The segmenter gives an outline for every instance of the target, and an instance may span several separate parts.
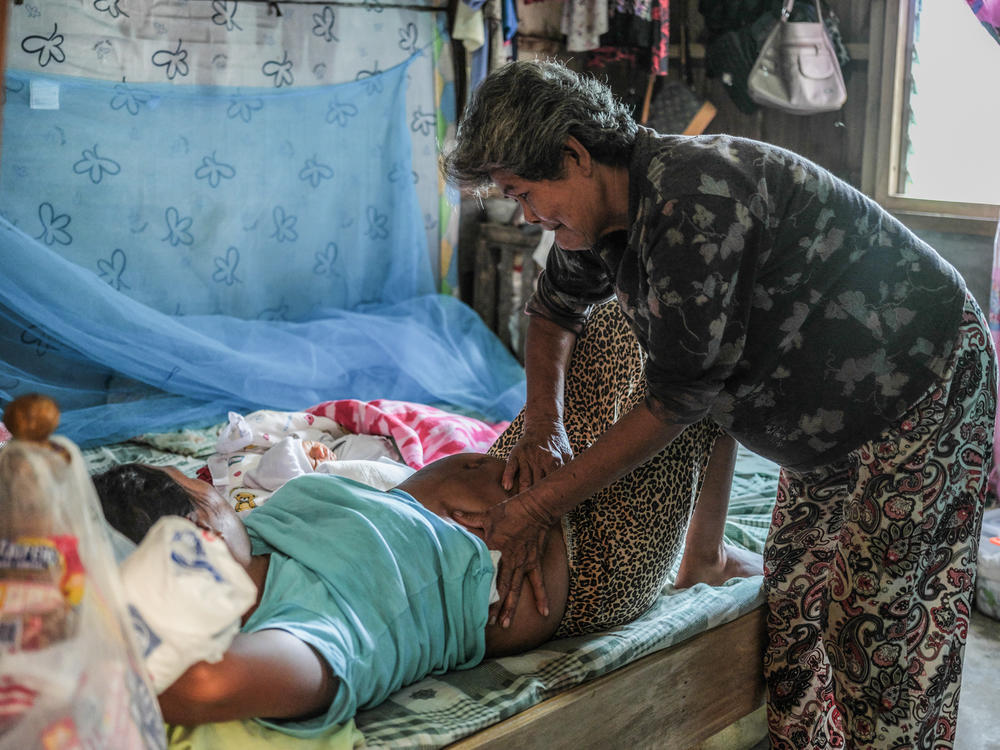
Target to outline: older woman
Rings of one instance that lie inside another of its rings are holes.
[[[878,205],[822,168],[784,149],[732,136],[664,136],[639,126],[605,86],[555,63],[518,61],[491,73],[472,97],[442,168],[451,182],[472,190],[492,185],[519,203],[527,220],[554,231],[557,242],[525,311],[531,316],[526,345],[528,388],[523,434],[511,449],[502,481],[521,491],[487,512],[461,515],[463,523],[484,530],[489,547],[501,549],[501,625],[515,609],[525,574],[544,612],[546,591],[538,567],[540,542],[550,524],[708,418],[752,450],[784,467],[764,558],[770,644],[765,657],[771,746],[949,746],[953,736],[995,411],[997,365],[984,318],[956,270]],[[581,454],[567,450],[562,429],[562,384],[567,360],[593,306],[615,296],[646,356],[647,395]]]

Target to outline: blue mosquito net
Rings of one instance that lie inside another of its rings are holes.
[[[523,370],[469,307],[452,297],[436,294],[415,191],[404,103],[408,63],[352,83],[285,90],[117,83],[7,71],[0,180],[0,402],[30,391],[52,395],[64,410],[60,432],[84,446],[221,419],[229,409],[301,409],[324,400],[388,398],[458,406],[492,419],[510,419],[523,402]]]

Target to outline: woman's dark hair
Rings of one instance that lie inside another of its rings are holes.
[[[138,544],[152,525],[160,518],[167,515],[186,516],[194,507],[189,493],[164,471],[140,464],[124,464],[112,468],[92,478],[102,505],[104,515],[108,523],[131,540]]]

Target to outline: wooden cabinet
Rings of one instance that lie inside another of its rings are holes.
[[[477,225],[474,262],[474,282],[472,306],[488,326],[522,363],[527,318],[522,311],[524,303],[533,290],[539,269],[532,256],[541,238],[540,228],[528,225],[520,227],[486,222]]]

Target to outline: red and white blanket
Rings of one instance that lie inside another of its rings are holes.
[[[329,418],[348,431],[358,434],[380,435],[392,438],[405,463],[415,470],[440,458],[463,452],[485,452],[509,423],[489,424],[475,418],[449,413],[428,405],[382,399],[366,402],[354,399],[344,399],[324,402],[308,409],[306,413]]]

